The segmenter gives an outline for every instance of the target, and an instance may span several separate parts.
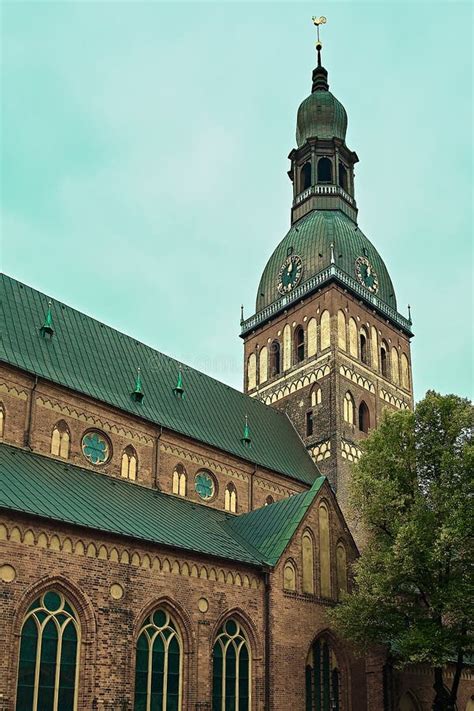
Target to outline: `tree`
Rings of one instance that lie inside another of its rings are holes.
[[[473,585],[473,524],[472,507],[474,456],[473,433],[473,407],[469,401],[453,395],[442,396],[430,390],[413,412],[403,411],[385,415],[379,428],[369,436],[363,446],[363,453],[354,470],[351,488],[351,505],[360,517],[366,536],[361,555],[354,567],[355,589],[332,613],[332,622],[343,636],[361,646],[383,643],[398,666],[422,662],[433,666],[435,697],[432,709],[438,711],[454,711],[461,674],[468,652],[472,653]],[[447,687],[443,672],[447,663],[456,665],[451,687]]]

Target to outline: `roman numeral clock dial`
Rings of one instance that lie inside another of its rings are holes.
[[[283,295],[287,294],[298,285],[301,280],[303,269],[302,258],[296,255],[290,255],[283,263],[279,271],[277,285],[278,291]]]

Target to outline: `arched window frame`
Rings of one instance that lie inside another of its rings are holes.
[[[305,359],[305,331],[302,326],[298,326],[295,329],[294,338],[295,363],[302,363]]]
[[[226,487],[225,492],[225,510],[233,513],[237,513],[237,491],[235,486],[233,482],[229,482]]]
[[[339,162],[339,185],[345,192],[349,192],[349,175],[347,167],[341,162]]]
[[[359,431],[363,432],[367,434],[370,428],[370,411],[368,406],[366,402],[362,400],[359,405],[358,412],[358,425]]]
[[[163,710],[167,707],[170,677],[169,654],[171,645],[175,640],[179,656],[177,668],[178,683],[177,688],[177,711],[182,711],[183,695],[183,665],[184,657],[183,640],[179,624],[174,615],[170,613],[166,606],[159,605],[152,610],[143,621],[138,630],[135,646],[135,668],[134,701],[137,706],[137,695],[142,694],[141,690],[146,685],[145,701],[144,711],[152,711],[152,678],[154,671],[154,663],[159,656],[152,653],[157,639],[160,639],[164,652],[163,656],[161,701]],[[146,672],[142,669],[144,653],[147,653],[146,664]],[[139,674],[145,675],[146,683],[139,683]],[[142,659],[138,660],[140,651]]]
[[[124,450],[122,454],[121,463],[121,476],[134,482],[137,478],[138,472],[138,459],[136,451],[130,444]]]
[[[283,567],[283,589],[292,592],[296,592],[297,588],[297,567],[293,559],[288,559],[285,563]],[[287,575],[289,571],[291,574]]]
[[[315,385],[311,391],[310,401],[311,407],[315,407],[321,404],[322,402],[322,392],[321,388],[322,387]]]
[[[321,315],[320,320],[320,349],[323,350],[330,347],[330,315],[328,310],[324,310]]]
[[[359,353],[361,362],[365,364],[369,364],[369,336],[367,331],[365,327],[361,327],[359,331]]]
[[[332,162],[329,157],[324,156],[318,160],[317,169],[317,178],[318,184],[329,184],[333,182],[333,167]]]
[[[311,187],[312,183],[312,169],[311,162],[307,161],[302,167],[300,172],[301,192]]]
[[[54,673],[47,675],[54,678],[52,706],[48,705],[54,711],[61,711],[60,694],[64,702],[64,692],[69,691],[68,707],[75,710],[78,704],[81,645],[81,626],[79,616],[72,601],[58,589],[51,587],[40,593],[29,606],[23,618],[21,627],[16,698],[16,708],[27,708],[31,711],[37,711],[44,705],[44,695],[46,687],[50,693],[51,686],[44,687],[44,675],[40,673],[44,651],[54,652]],[[69,665],[74,664],[74,684],[68,687],[64,686],[64,665],[67,659],[67,650],[73,653]],[[23,657],[23,643],[28,637],[30,641],[25,644],[25,653],[30,657],[32,644],[32,631],[36,640],[34,645],[35,655],[32,674],[25,671],[24,665],[33,660]],[[33,678],[33,686],[21,684],[21,679]],[[44,639],[57,639],[55,650],[51,643],[44,645]],[[51,632],[54,631],[55,637],[45,635],[47,629],[52,623]],[[58,602],[50,604],[51,596],[56,596]],[[25,635],[26,626],[30,626],[30,634]],[[70,648],[72,642],[75,646],[75,650]],[[70,636],[74,630],[74,637]]]
[[[350,391],[346,391],[343,401],[343,418],[345,422],[351,425],[354,425],[355,419],[355,402],[353,397]]]
[[[338,599],[342,599],[343,595],[348,592],[348,581],[347,558],[347,551],[346,546],[343,540],[339,540],[336,547],[336,566],[337,588],[337,593]]]
[[[249,711],[252,707],[252,676],[253,670],[252,649],[247,632],[237,617],[232,615],[222,623],[215,638],[212,650],[212,711],[226,711],[229,707],[226,703],[227,698],[231,698],[233,711]],[[241,656],[244,651],[248,659],[247,670],[248,681],[247,688],[247,698],[241,696],[242,692],[241,673],[242,673]],[[228,653],[231,648],[235,657],[235,675],[227,677]],[[230,682],[231,688],[227,689]],[[228,625],[233,622],[233,626]],[[221,665],[218,660],[222,660]]]
[[[382,376],[389,379],[389,371],[388,352],[389,354],[388,346],[385,340],[382,340],[380,347],[380,368]]]
[[[0,439],[3,439],[4,435],[5,427],[5,423],[6,417],[5,408],[3,402],[0,402]]]
[[[51,455],[65,459],[69,459],[71,437],[69,428],[67,424],[64,420],[59,420],[54,426],[51,435]]]
[[[408,356],[403,352],[400,357],[401,382],[401,387],[407,390],[410,390],[410,370]]]
[[[268,378],[268,349],[265,345],[260,351],[259,356],[259,383],[262,384],[266,382]]]
[[[309,529],[305,529],[302,534],[301,540],[302,572],[302,592],[308,594],[314,594],[314,581],[315,577],[314,562],[315,558],[314,551],[314,539],[312,533]]]
[[[249,356],[247,362],[247,389],[251,390],[255,388],[257,384],[257,360],[256,353],[252,352]]]
[[[282,359],[281,346],[279,341],[274,339],[270,346],[270,377],[274,377],[280,375],[282,371]]]
[[[175,467],[173,472],[172,479],[172,493],[179,496],[185,497],[187,494],[187,473],[185,467],[179,462]]]
[[[328,634],[323,634],[314,640],[308,653],[306,661],[305,677],[306,697],[306,709],[331,709],[331,711],[340,711],[342,703],[341,694],[342,690],[341,677],[341,667],[340,656]]]

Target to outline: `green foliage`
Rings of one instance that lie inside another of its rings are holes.
[[[426,662],[437,668],[465,656],[472,647],[473,590],[472,585],[473,548],[472,499],[473,490],[474,448],[472,435],[473,409],[469,401],[453,395],[442,396],[430,390],[413,412],[404,411],[385,415],[380,426],[364,443],[362,456],[354,470],[351,491],[351,504],[366,532],[366,542],[354,570],[356,588],[332,614],[334,624],[344,636],[361,646],[373,643],[384,643],[400,665],[415,662]]]

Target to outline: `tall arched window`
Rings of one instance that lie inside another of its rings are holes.
[[[322,403],[322,392],[320,387],[315,386],[312,390],[311,393],[311,406],[314,407]]]
[[[225,492],[225,510],[235,513],[237,509],[237,494],[235,486],[232,482],[227,485]]]
[[[61,592],[50,590],[39,597],[29,607],[22,625],[16,703],[16,711],[63,711],[76,709],[77,702],[80,630],[77,614]]]
[[[284,567],[283,582],[283,586],[285,590],[296,591],[296,572],[295,567],[292,561],[287,561]]]
[[[365,329],[361,327],[359,334],[359,339],[360,359],[363,363],[368,364],[368,335]]]
[[[344,420],[348,423],[352,425],[354,424],[354,420],[355,404],[352,396],[350,392],[346,392],[344,397],[343,404],[343,414]]]
[[[51,439],[51,455],[58,456],[68,460],[70,447],[70,435],[68,427],[65,421],[61,420],[53,428]]]
[[[349,351],[350,355],[356,358],[358,357],[357,330],[357,325],[354,318],[349,318]]]
[[[338,327],[338,347],[342,350],[346,351],[346,321],[344,312],[341,310],[339,310],[337,319]]]
[[[315,318],[311,318],[308,322],[307,331],[307,356],[310,357],[316,354],[317,350],[317,323]]]
[[[232,618],[226,621],[219,631],[213,649],[213,678],[212,707],[213,711],[248,711],[251,707],[251,658],[249,645],[246,635],[238,621]]]
[[[320,325],[321,351],[330,347],[330,317],[329,312],[326,310],[321,314]]]
[[[121,476],[129,479],[134,481],[137,477],[137,455],[135,449],[129,445],[125,449],[122,455],[121,464]]]
[[[4,404],[0,402],[0,438],[3,438],[4,434],[5,416],[5,410],[3,405]]]
[[[319,553],[320,563],[320,574],[321,596],[327,598],[331,598],[331,572],[330,549],[329,514],[326,504],[323,501],[319,507],[318,515],[319,521],[319,537],[320,549]]]
[[[388,348],[386,342],[382,341],[380,349],[380,354],[381,372],[382,376],[388,378],[388,357],[387,359]]]
[[[347,193],[348,189],[348,175],[346,167],[341,163],[339,163],[339,184]]]
[[[173,494],[182,496],[186,496],[187,490],[187,476],[186,471],[183,465],[178,464],[175,469],[173,473],[172,480],[172,490]]]
[[[313,594],[314,592],[314,561],[313,540],[309,532],[305,531],[302,537],[302,588],[303,592]]]
[[[256,353],[251,353],[248,359],[247,366],[247,385],[248,391],[256,387]]]
[[[330,159],[325,157],[319,159],[317,167],[318,183],[332,183],[332,163]]]
[[[281,349],[279,341],[275,340],[271,343],[270,350],[270,377],[273,377],[281,373]]]
[[[392,379],[395,384],[399,384],[399,357],[397,348],[394,346],[391,351],[392,378]]]
[[[359,406],[359,430],[363,432],[368,433],[370,425],[370,415],[368,407],[364,401],[362,401]]]
[[[295,331],[294,339],[295,341],[295,357],[296,363],[302,362],[305,357],[305,334],[304,329],[300,326],[298,326]]]
[[[347,578],[347,558],[346,549],[341,540],[337,545],[336,550],[336,567],[338,600],[348,591]]]
[[[373,326],[371,326],[371,365],[374,370],[378,370],[378,342],[377,329]]]
[[[306,663],[306,711],[340,711],[340,667],[335,653],[330,642],[325,636],[316,640],[313,644],[308,655]]]
[[[283,370],[285,371],[289,369],[292,365],[292,331],[290,325],[286,324],[283,330]]]
[[[182,707],[182,646],[177,627],[166,610],[160,608],[155,611],[146,619],[141,628],[136,645],[135,692],[135,711],[154,711],[158,709],[180,711]]]
[[[409,362],[406,354],[402,353],[400,360],[401,370],[401,384],[404,389],[409,390],[410,386],[409,369]]]
[[[301,170],[301,189],[304,190],[311,187],[312,181],[312,176],[311,163],[307,161],[303,166]]]
[[[265,345],[260,351],[259,356],[259,384],[265,383],[268,378],[268,350]]]

